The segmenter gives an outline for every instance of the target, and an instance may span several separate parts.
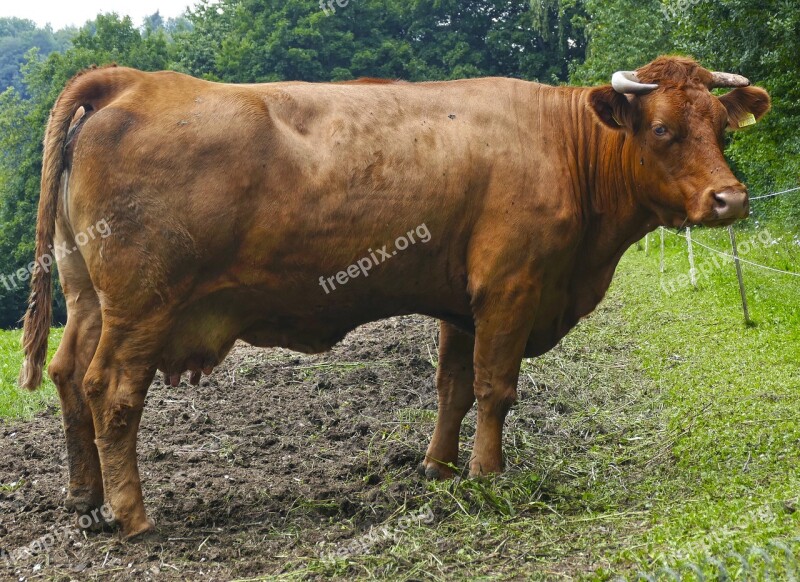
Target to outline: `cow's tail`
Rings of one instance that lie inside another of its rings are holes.
[[[18,381],[20,386],[33,391],[41,385],[48,346],[48,340],[52,317],[52,256],[61,177],[65,169],[66,149],[71,122],[82,106],[87,113],[101,109],[126,83],[126,78],[132,71],[123,69],[106,68],[87,71],[73,78],[58,98],[51,112],[45,135],[40,194],[35,244],[36,260],[31,279],[31,290],[27,309],[24,319],[22,342],[24,358]],[[49,260],[43,260],[46,255]]]

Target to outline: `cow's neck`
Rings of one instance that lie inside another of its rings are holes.
[[[570,146],[577,162],[575,181],[581,191],[578,195],[583,224],[576,265],[580,279],[585,284],[585,274],[591,274],[591,289],[586,289],[583,308],[591,310],[605,293],[621,257],[628,248],[657,226],[657,217],[639,201],[641,196],[637,189],[634,172],[635,154],[630,136],[625,131],[615,131],[599,123],[587,105],[583,93],[579,89],[571,100],[571,106],[576,109],[571,117],[580,127],[568,133],[577,141]]]
[[[619,254],[621,245],[626,248],[657,227],[657,216],[641,203],[641,186],[637,184],[634,168],[639,161],[632,138],[626,131],[611,129],[600,123],[589,109],[585,99],[579,99],[576,104],[581,110],[580,118],[585,127],[591,128],[584,134],[588,137],[580,148],[578,170],[582,175],[580,182],[584,190],[582,196],[588,210],[588,242],[593,243],[598,251],[603,250],[614,255]]]

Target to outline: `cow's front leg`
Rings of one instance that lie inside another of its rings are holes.
[[[154,522],[147,517],[144,505],[136,455],[137,434],[147,392],[155,374],[155,365],[148,365],[148,361],[155,361],[151,354],[144,358],[141,351],[143,344],[134,340],[122,342],[118,334],[103,329],[97,352],[86,377],[86,392],[92,411],[106,499],[122,532],[122,536],[127,539],[144,534],[154,528]]]
[[[436,479],[452,477],[453,471],[451,465],[457,464],[460,429],[464,417],[474,404],[473,376],[473,362],[474,336],[463,332],[446,322],[441,322],[439,341],[439,362],[436,381],[438,397],[438,415],[434,432],[424,460],[420,467],[420,472],[428,478]]]
[[[474,359],[474,391],[477,402],[477,426],[472,457],[470,463],[470,476],[476,476],[502,472],[503,468],[502,438],[504,421],[511,406],[516,402],[519,371],[525,348],[532,326],[537,294],[526,285],[511,286],[506,292],[485,294],[475,312],[476,328]]]

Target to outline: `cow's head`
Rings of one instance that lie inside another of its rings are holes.
[[[747,78],[726,73],[712,73],[687,57],[661,57],[636,71],[621,71],[614,74],[611,85],[593,89],[589,94],[589,103],[601,122],[612,129],[628,132],[622,151],[625,166],[631,169],[635,193],[655,213],[663,225],[680,226],[688,223],[722,227],[749,215],[749,202],[746,187],[735,178],[723,156],[725,130],[737,130],[755,122],[769,110],[770,100],[766,91],[750,86]],[[738,87],[719,98],[709,90],[721,87]]]

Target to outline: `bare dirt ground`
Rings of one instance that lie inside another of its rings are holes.
[[[427,434],[411,432],[412,439],[388,439],[404,409],[436,411],[434,368],[426,351],[436,354],[436,322],[419,316],[374,323],[355,332],[331,352],[320,356],[304,356],[281,350],[262,350],[240,344],[216,372],[195,389],[185,381],[175,390],[157,379],[150,391],[140,433],[139,455],[146,507],[158,525],[158,535],[140,544],[121,544],[113,534],[63,534],[76,520],[62,507],[67,479],[66,452],[57,408],[48,409],[31,420],[0,424],[0,472],[3,481],[19,484],[13,491],[0,492],[0,549],[9,553],[53,532],[57,541],[49,552],[15,561],[0,560],[0,578],[107,579],[228,579],[279,571],[286,556],[321,552],[320,541],[335,545],[337,539],[349,533],[337,525],[343,520],[358,524],[380,523],[425,486],[414,471],[425,450]]]

